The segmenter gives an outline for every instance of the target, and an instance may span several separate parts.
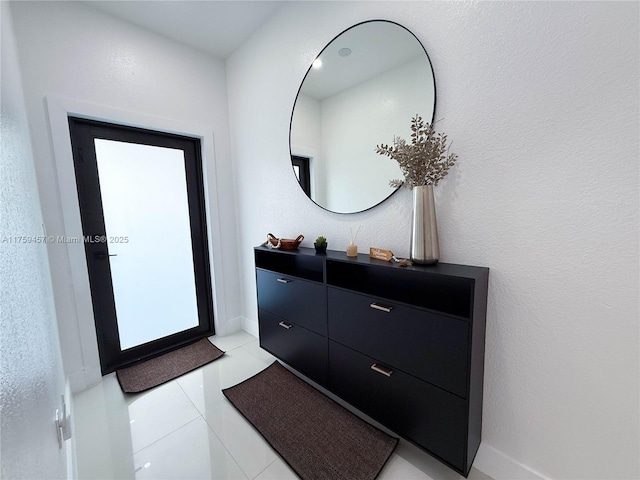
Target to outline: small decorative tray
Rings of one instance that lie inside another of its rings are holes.
[[[289,239],[281,238],[279,239],[272,234],[270,232],[267,236],[268,242],[268,247],[284,250],[294,250],[298,249],[299,245],[303,241],[304,237],[303,235],[299,235],[296,239]]]

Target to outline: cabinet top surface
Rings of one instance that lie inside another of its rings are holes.
[[[359,253],[357,257],[347,257],[346,252],[340,251],[327,250],[326,254],[317,254],[313,248],[300,247],[296,250],[292,251],[287,251],[258,246],[254,251],[266,252],[289,255],[298,255],[316,257],[328,261],[336,261],[358,265],[369,265],[384,268],[389,268],[424,273],[429,273],[459,277],[476,278],[487,275],[489,270],[487,267],[483,267],[444,263],[440,262],[434,265],[415,265],[403,267],[395,263],[371,258],[368,254]]]

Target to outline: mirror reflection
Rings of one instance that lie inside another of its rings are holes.
[[[300,186],[315,203],[328,210],[339,213],[354,213],[369,209],[383,201],[395,191],[389,185],[389,180],[402,177],[397,162],[375,153],[375,146],[380,143],[391,144],[394,136],[411,138],[410,121],[417,113],[427,121],[432,121],[435,105],[435,83],[430,61],[422,45],[414,35],[404,27],[389,21],[369,21],[354,26],[339,35],[325,47],[310,67],[302,83],[293,109],[290,134],[290,146],[293,169]]]

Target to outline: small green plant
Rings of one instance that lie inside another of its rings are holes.
[[[318,236],[315,242],[318,243],[326,243],[327,241],[327,239],[323,236]]]

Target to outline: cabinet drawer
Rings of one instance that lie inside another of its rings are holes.
[[[258,307],[322,335],[326,337],[326,302],[325,287],[321,284],[308,281],[295,277],[257,269],[257,278]]]
[[[463,397],[467,396],[468,368],[469,326],[468,322],[418,309],[404,306],[378,298],[330,287],[328,291],[329,331],[329,338],[377,359],[382,362]]]
[[[310,378],[323,385],[327,384],[327,358],[328,352],[327,339],[302,327],[263,310],[259,310],[259,330],[260,346]]]
[[[466,442],[466,417],[464,400],[397,370],[390,369],[376,360],[348,348],[333,341],[329,341],[329,366],[330,390],[403,437],[419,445],[460,471],[464,470],[464,450]],[[371,369],[372,365],[391,372],[390,377]]]

